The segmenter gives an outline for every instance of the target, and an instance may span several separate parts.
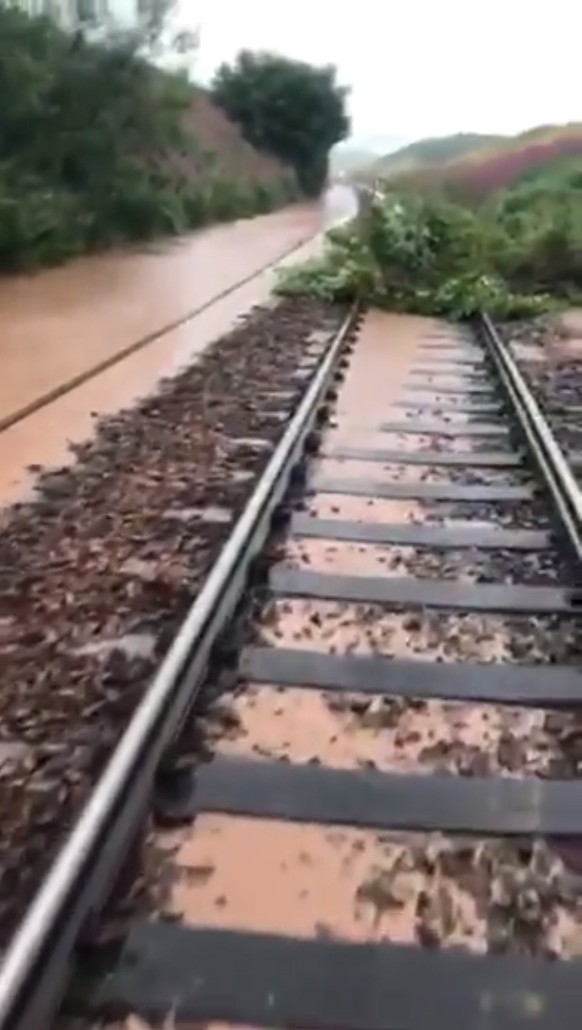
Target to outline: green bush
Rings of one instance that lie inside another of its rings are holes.
[[[171,235],[183,232],[188,228],[188,220],[183,198],[164,179],[135,162],[128,162],[116,178],[109,196],[102,211],[104,224],[114,227],[118,239],[138,240],[148,239],[163,235]]]
[[[280,207],[285,201],[286,197],[284,189],[282,186],[275,183],[256,183],[254,191],[254,205],[257,212],[264,213],[268,213]]]
[[[492,213],[505,233],[506,241],[502,264],[503,271],[509,281],[519,288],[539,288],[559,295],[582,290],[582,179],[572,176],[523,185],[502,196]]]
[[[551,294],[559,294],[557,275],[551,285],[537,267],[536,262],[549,261],[551,248],[547,230],[532,226],[516,241],[508,236],[502,217],[492,218],[490,212],[471,210],[463,206],[434,197],[390,195],[382,201],[373,201],[368,211],[348,227],[330,232],[323,256],[281,274],[277,288],[281,293],[313,295],[323,299],[349,301],[356,299],[390,309],[463,319],[484,308],[499,317],[523,317],[547,309],[553,302],[545,288],[552,285]],[[562,260],[561,276],[574,275],[579,254],[575,240],[570,253],[561,234],[554,254]]]
[[[186,185],[181,192],[181,197],[184,207],[185,215],[188,226],[192,229],[201,227],[207,224],[211,219],[211,214],[208,201],[207,193],[203,188],[192,185]]]
[[[83,252],[90,236],[90,219],[80,200],[66,191],[53,188],[33,179],[16,183],[0,176],[0,267],[24,268],[37,265],[58,263]]]
[[[219,221],[228,221],[240,215],[241,217],[246,213],[243,209],[248,203],[248,196],[243,196],[238,183],[223,174],[214,174],[208,183],[206,191],[206,204],[212,220]]]
[[[144,61],[128,41],[92,46],[80,36],[66,34],[47,18],[33,18],[0,3],[0,271],[59,262],[85,251],[125,240],[135,241],[184,232],[213,220],[226,220],[270,209],[286,200],[282,189],[238,180],[221,171],[214,157],[192,182],[168,156],[201,151],[196,142],[184,129],[185,114],[192,101],[192,89],[183,77],[164,73]]]

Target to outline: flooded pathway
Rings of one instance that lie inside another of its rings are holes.
[[[274,214],[206,230],[191,237],[130,252],[94,256],[31,276],[0,280],[0,357],[3,375],[0,381],[0,422],[64,384],[117,356],[142,338],[163,330],[169,323],[182,323],[61,397],[0,433],[0,502],[5,505],[27,495],[38,465],[60,465],[70,457],[69,446],[91,434],[94,417],[124,408],[153,389],[161,377],[171,374],[231,327],[238,316],[268,298],[274,275],[264,267],[288,254],[284,261],[302,260],[320,246],[322,228],[349,209],[349,197],[331,194],[322,209],[315,206],[296,206]]]
[[[186,238],[148,246],[144,249],[93,256],[30,276],[0,280],[0,358],[3,372],[0,384],[0,420],[28,404],[62,383],[100,363],[142,338],[186,316],[316,233],[321,219],[316,208],[296,207],[278,213],[237,223],[214,227]]]

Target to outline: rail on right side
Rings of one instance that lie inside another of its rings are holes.
[[[532,457],[536,464],[548,491],[569,552],[575,561],[577,570],[575,600],[582,604],[582,495],[566,459],[542,411],[510,352],[497,331],[489,315],[483,312],[477,319],[477,327],[497,372],[511,409],[518,421],[519,427],[525,438]]]

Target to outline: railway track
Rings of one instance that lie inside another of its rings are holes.
[[[579,1024],[582,899],[578,765],[582,758],[579,723],[582,524],[580,495],[552,433],[488,319],[473,330],[434,329],[418,321],[405,341],[389,341],[376,317],[368,315],[354,344],[353,312],[330,344],[262,477],[90,800],[10,946],[0,976],[0,1029],[31,1030],[49,1025],[67,985],[67,1009],[88,1023],[129,1014],[179,1027],[204,1022],[239,1025],[409,1030],[439,1026],[573,1028]],[[159,826],[144,848],[150,915],[134,916],[121,932],[95,933],[123,866],[142,835],[152,804]]]
[[[582,473],[582,440],[580,394],[580,345],[576,337],[578,320],[576,315],[564,317],[557,330],[555,324],[541,325],[533,334],[525,329],[516,328],[509,332],[508,346],[518,366],[547,417],[555,437],[566,457],[573,473],[579,481]]]

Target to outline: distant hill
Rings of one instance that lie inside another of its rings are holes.
[[[384,176],[398,175],[424,168],[444,165],[465,155],[502,142],[505,137],[473,133],[460,133],[449,136],[424,139],[412,143],[392,153],[384,155],[370,167],[374,174]]]
[[[540,171],[579,161],[582,169],[582,123],[572,123],[562,126],[542,126],[512,137],[501,137],[471,148],[449,160],[419,163],[415,166],[392,168],[388,176],[393,183],[407,187],[444,189],[458,196],[478,198],[488,196]],[[397,154],[388,156],[388,161],[397,157]],[[432,141],[420,141],[428,144]]]

